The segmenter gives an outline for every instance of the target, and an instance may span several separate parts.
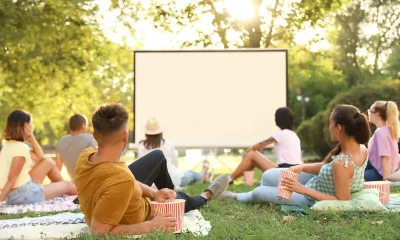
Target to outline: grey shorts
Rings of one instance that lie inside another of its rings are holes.
[[[31,179],[27,183],[10,192],[7,197],[6,200],[6,204],[11,205],[31,204],[44,201],[44,197],[42,185],[34,183]]]

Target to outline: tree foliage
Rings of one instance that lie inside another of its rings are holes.
[[[330,114],[334,107],[340,104],[350,104],[358,107],[364,113],[375,101],[380,100],[388,101],[389,100],[399,103],[400,101],[400,95],[398,94],[400,90],[400,80],[394,80],[392,81],[386,81],[379,83],[373,82],[366,85],[359,85],[339,94],[330,102],[326,110],[320,112],[309,120],[303,122],[297,130],[298,135],[302,141],[302,146],[306,151],[318,153],[322,158],[331,149],[334,143],[331,142],[328,127]]]
[[[93,2],[85,0],[63,1],[40,0],[30,1],[19,1],[5,0],[0,3],[0,57],[1,61],[0,70],[0,116],[4,119],[14,109],[25,109],[33,114],[37,134],[43,143],[55,144],[55,140],[61,135],[66,133],[66,124],[69,117],[74,113],[82,113],[88,115],[100,104],[105,101],[121,101],[123,96],[120,92],[121,86],[131,82],[127,78],[127,70],[132,68],[125,63],[131,64],[132,56],[123,56],[123,60],[118,59],[121,48],[105,39],[100,31],[94,18],[97,8]],[[132,86],[126,86],[126,92],[131,91]],[[0,123],[2,129],[5,123],[3,119]],[[119,60],[124,61],[125,65],[119,65]]]

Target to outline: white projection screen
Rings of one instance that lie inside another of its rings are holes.
[[[279,129],[275,125],[274,115],[277,108],[287,106],[288,96],[288,61],[287,50],[273,49],[254,49],[250,50],[211,50],[151,51],[134,51],[134,134],[133,139],[135,145],[145,137],[144,130],[146,122],[149,118],[156,117],[163,129],[163,137],[179,147],[245,147],[267,138]]]

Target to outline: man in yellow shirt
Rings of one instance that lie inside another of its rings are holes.
[[[218,196],[227,188],[229,179],[227,175],[221,175],[199,196],[191,197],[181,192],[173,192],[174,186],[168,173],[165,158],[161,151],[154,151],[133,163],[129,167],[123,162],[119,162],[120,156],[128,141],[128,113],[123,107],[117,104],[102,105],[94,114],[92,120],[94,131],[93,135],[98,143],[98,149],[88,148],[82,152],[77,161],[75,183],[78,190],[78,196],[82,210],[93,234],[101,237],[105,234],[124,235],[132,235],[143,234],[158,230],[173,231],[177,221],[169,215],[163,216],[154,216],[150,205],[149,198],[159,202],[165,202],[176,198],[185,200],[185,212],[201,207]],[[154,183],[161,190],[157,191],[149,186]]]

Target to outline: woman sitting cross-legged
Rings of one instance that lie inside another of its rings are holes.
[[[249,171],[258,168],[263,172],[273,168],[286,168],[303,163],[301,159],[301,151],[300,140],[295,132],[293,131],[294,117],[292,110],[286,107],[283,107],[276,110],[275,115],[275,120],[276,124],[281,130],[277,132],[269,138],[259,143],[255,144],[248,149],[243,157],[242,161],[236,169],[230,176],[230,183],[233,183],[234,180],[243,175],[244,171]],[[276,165],[257,150],[269,145],[274,143],[274,148],[278,161]]]
[[[327,155],[323,162],[310,164],[303,164],[291,167],[289,170],[300,174],[298,181],[288,180],[283,182],[284,186],[293,193],[289,200],[282,200],[277,197],[277,188],[281,169],[271,169],[263,173],[262,181],[262,185],[250,192],[244,193],[223,192],[222,198],[229,199],[235,199],[241,202],[267,202],[279,204],[303,206],[312,206],[315,201],[328,200],[349,200],[351,194],[359,191],[363,189],[364,175],[364,171],[367,164],[368,154],[368,149],[363,145],[368,142],[370,135],[370,131],[367,118],[355,107],[350,105],[337,105],[331,113],[329,129],[331,140],[338,142],[337,146]]]
[[[2,188],[0,196],[0,207],[5,199],[6,203],[11,205],[20,204],[27,204],[39,202],[62,196],[66,194],[71,195],[77,194],[76,189],[74,184],[64,181],[63,180],[54,162],[45,158],[41,148],[35,138],[33,131],[33,121],[31,115],[25,111],[17,110],[11,113],[7,119],[7,124],[3,134],[3,145],[0,155],[0,188]],[[43,180],[47,175],[53,183],[43,186],[41,184]],[[24,141],[30,142],[33,150],[31,151]]]

